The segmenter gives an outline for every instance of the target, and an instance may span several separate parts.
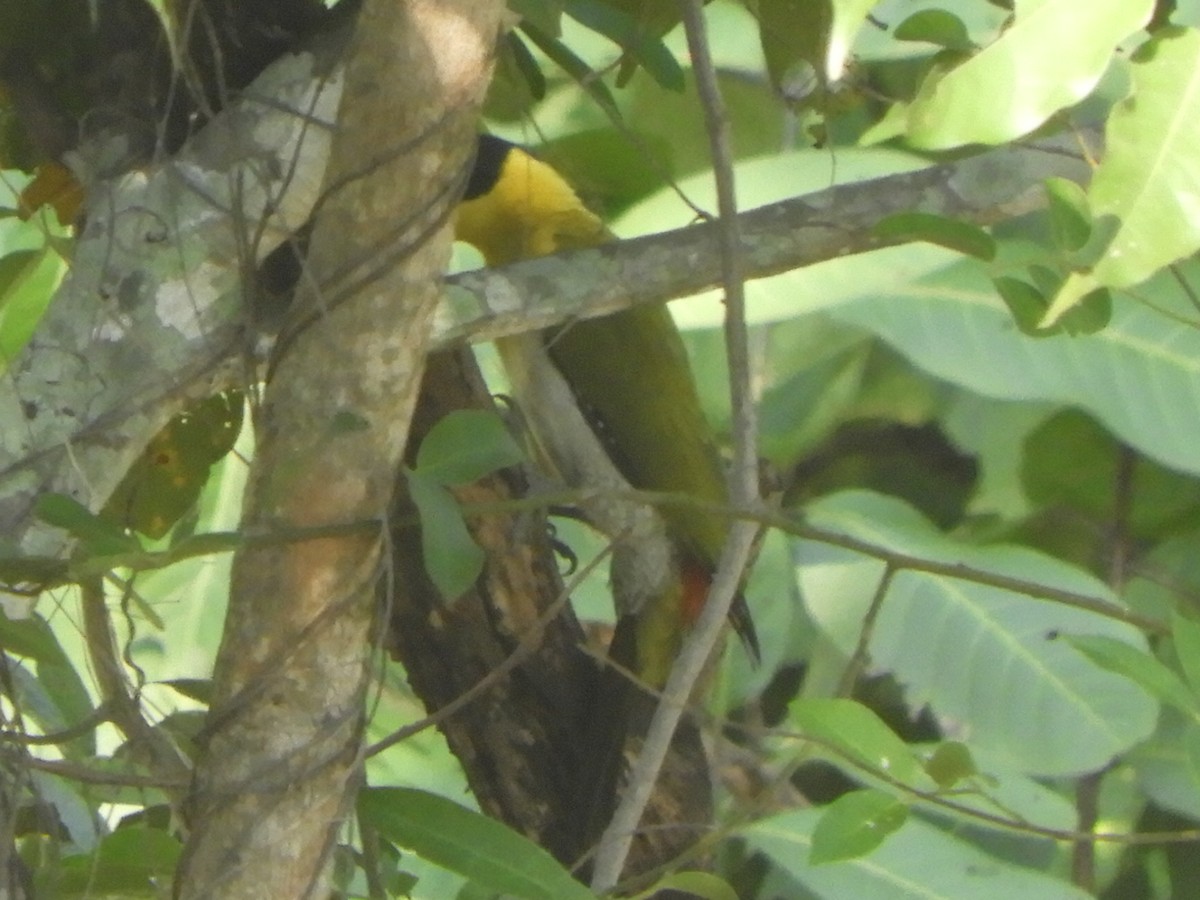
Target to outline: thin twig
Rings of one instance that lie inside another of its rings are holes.
[[[82,719],[68,727],[61,730],[45,734],[28,734],[17,730],[0,729],[0,743],[11,743],[26,746],[42,746],[68,743],[87,734],[103,724],[112,720],[112,713],[107,703],[102,703]]]
[[[53,774],[67,780],[79,783],[145,789],[158,789],[176,793],[186,790],[190,784],[190,778],[164,777],[160,775],[141,776],[133,774],[114,772],[91,768],[68,761],[43,759],[24,754],[19,759],[19,764],[24,767]],[[0,759],[8,755],[6,751],[0,750]]]
[[[818,746],[826,753],[837,758],[845,769],[863,773],[870,778],[879,780],[900,793],[912,798],[918,803],[932,805],[964,817],[986,827],[1068,843],[1080,841],[1134,846],[1182,843],[1200,843],[1200,828],[1149,832],[1092,832],[1043,826],[1011,814],[1005,815],[989,812],[958,801],[943,793],[922,790],[900,780],[887,771],[866,765],[860,760],[847,754],[841,745],[805,734],[784,729],[770,729],[765,733],[775,738],[793,740]],[[780,781],[788,780],[794,771],[794,766],[788,765],[780,774]],[[753,824],[753,815],[743,817],[744,823]],[[731,826],[728,831],[740,831],[740,826]]]
[[[86,580],[80,584],[85,641],[99,691],[114,723],[122,732],[135,750],[144,753],[150,769],[161,781],[186,784],[190,778],[191,768],[187,758],[162,729],[156,729],[143,716],[138,697],[131,690],[121,661],[116,652],[116,640],[105,602],[102,580],[96,578]]]
[[[850,697],[857,682],[867,663],[870,644],[874,631],[874,627],[897,570],[896,566],[889,562],[885,567],[867,611],[863,618],[858,641],[854,651],[842,674],[837,691],[836,697]]]
[[[723,513],[731,519],[751,522],[803,539],[851,550],[903,569],[981,584],[1089,611],[1136,627],[1154,635],[1170,635],[1168,624],[1133,611],[1097,596],[1049,586],[1037,582],[992,572],[962,563],[947,563],[899,551],[829,529],[808,525],[795,515],[763,507],[739,508],[704,501],[687,494],[629,490],[614,494],[621,499],[657,507],[679,507],[706,513]],[[378,519],[366,519],[334,525],[269,531],[207,533],[184,541],[169,551],[154,551],[104,558],[91,565],[86,560],[76,565],[72,572],[39,587],[48,588],[75,582],[113,565],[143,571],[160,568],[179,561],[233,551],[244,546],[269,546],[363,533],[378,527]],[[462,504],[466,516],[479,516],[578,504],[585,493],[571,489],[522,498]],[[1153,578],[1139,568],[1137,573],[1200,606],[1200,597],[1193,597],[1185,586]],[[416,524],[415,516],[410,523],[399,519],[400,524]]]
[[[591,887],[598,892],[610,891],[618,882],[637,829],[688,701],[721,633],[737,591],[758,530],[753,523],[735,522],[732,526],[704,608],[674,664],[640,751],[631,769],[628,786],[598,846]],[[681,0],[681,8],[699,96],[706,114],[718,195],[718,235],[720,244],[722,280],[726,296],[726,345],[729,362],[734,431],[734,462],[731,474],[731,498],[736,506],[752,507],[758,501],[757,478],[756,426],[751,387],[740,237],[733,180],[728,122],[709,50],[701,0]]]
[[[1099,797],[1105,770],[1101,770],[1084,776],[1078,780],[1075,791],[1076,827],[1082,836],[1074,841],[1071,852],[1071,879],[1073,884],[1089,894],[1094,893],[1096,880],[1095,863],[1095,830],[1099,817]]]

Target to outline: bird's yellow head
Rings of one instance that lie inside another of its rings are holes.
[[[560,250],[594,246],[610,239],[611,235],[601,220],[586,208],[569,184],[552,168],[511,143],[489,135],[481,135],[474,169],[456,218],[456,238],[476,246],[490,266],[504,265],[519,260],[551,254]]]

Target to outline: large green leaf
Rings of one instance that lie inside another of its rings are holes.
[[[1200,330],[1131,299],[1117,296],[1110,325],[1094,335],[1033,338],[1020,334],[980,266],[959,260],[935,273],[886,286],[875,281],[877,268],[887,265],[884,259],[860,258],[857,262],[864,287],[857,302],[841,304],[833,313],[839,320],[865,328],[892,344],[919,366],[941,378],[987,396],[1005,400],[1050,401],[1084,408],[1124,441],[1165,465],[1194,475],[1200,472],[1200,361]],[[1160,306],[1178,297],[1177,283],[1163,275],[1142,290]],[[855,296],[853,284],[840,283],[845,296]],[[825,283],[835,291],[840,284],[831,276]],[[1190,265],[1184,275],[1194,275],[1197,269]]]
[[[756,4],[760,37],[769,74],[773,82],[786,95],[795,98],[796,82],[807,76],[812,81],[819,80],[822,84],[835,82],[842,77],[856,36],[877,0],[759,0]],[[808,71],[800,68],[805,63]]]
[[[397,788],[376,788],[363,791],[358,800],[359,814],[387,839],[494,892],[528,900],[585,900],[595,896],[578,882],[544,850],[501,823],[439,796],[415,789]]]
[[[99,517],[74,498],[64,494],[46,493],[38,496],[34,513],[44,522],[67,531],[91,553],[97,556],[113,555],[138,552],[142,546],[136,537],[128,534],[117,524]]]
[[[1200,696],[1200,624],[1194,619],[1176,613],[1172,620],[1172,640],[1181,668],[1194,695]]]
[[[92,852],[108,830],[101,816],[97,815],[96,807],[100,800],[94,785],[83,785],[67,778],[36,771],[30,771],[31,786],[39,807],[52,806],[56,817],[65,829],[73,850],[84,852]],[[153,802],[143,790],[130,802],[141,803]],[[43,813],[39,817],[43,826],[47,826],[50,818]],[[92,759],[85,758],[80,760],[91,769]],[[121,773],[128,774],[129,768],[125,763]]]
[[[1166,264],[1194,253],[1200,245],[1200,160],[1195,151],[1200,142],[1200,31],[1172,28],[1157,35],[1137,52],[1132,60],[1133,94],[1114,109],[1106,133],[1106,153],[1088,192],[1094,220],[1112,217],[1120,223],[1103,256],[1091,271],[1074,274],[1062,288],[1046,317],[1051,322],[1098,286],[1127,287],[1140,283]]]
[[[644,69],[663,87],[678,92],[683,90],[684,84],[683,70],[675,58],[662,43],[657,35],[648,34],[635,17],[609,4],[588,0],[567,0],[565,11],[579,23],[608,38],[621,47],[628,60]]]
[[[963,729],[971,746],[984,748],[1006,767],[1033,774],[1060,775],[1093,771],[1149,735],[1155,727],[1159,705],[1133,683],[1094,664],[1057,637],[1072,634],[1103,635],[1144,649],[1146,640],[1133,628],[1097,614],[963,578],[909,570],[897,571],[883,600],[869,646],[871,665],[896,675],[914,708],[925,704]],[[812,524],[920,558],[970,568],[1110,600],[1106,587],[1085,573],[1039,553],[1012,546],[971,546],[942,535],[908,507],[888,497],[849,491],[816,502],[806,514]],[[806,540],[797,547],[798,576],[809,611],[835,644],[848,654],[856,646],[866,613],[884,570],[883,563],[831,545]]]
[[[165,831],[149,828],[123,828],[102,839],[94,853],[67,858],[57,872],[45,872],[46,882],[43,886],[45,895],[61,898],[144,897],[157,898],[171,881],[181,849],[180,843]]]
[[[828,78],[829,47],[833,20],[832,0],[759,0],[756,5],[760,37],[768,73],[777,89],[798,94],[798,88],[815,87],[817,81]]]
[[[985,900],[1084,900],[1090,895],[1063,880],[1008,864],[920,820],[912,820],[869,855],[840,863],[814,866],[809,861],[814,831],[823,811],[819,809],[794,810],[760,821],[741,832],[750,849],[762,853],[821,900]]]
[[[934,150],[976,143],[998,144],[1031,132],[1054,113],[1083,99],[1095,86],[1106,69],[1116,45],[1149,21],[1154,0],[1017,0],[1015,20],[994,42],[957,67],[931,74],[905,113],[907,137],[914,145]]]
[[[1200,701],[1177,674],[1153,656],[1125,642],[1104,636],[1084,635],[1066,638],[1068,643],[1102,668],[1122,675],[1140,686],[1153,697],[1200,721]]]

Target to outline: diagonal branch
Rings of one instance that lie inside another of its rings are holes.
[[[738,218],[743,275],[750,281],[889,245],[872,231],[876,223],[891,214],[917,210],[986,226],[1045,208],[1042,181],[1056,175],[1085,185],[1090,170],[1079,156],[1075,137],[1063,136],[1024,145],[999,148],[975,156],[914,171],[837,186],[741,213]],[[491,269],[450,276],[451,302],[435,322],[434,343],[440,347],[460,341],[477,342],[550,326],[569,319],[601,316],[642,303],[666,302],[720,286],[722,281],[718,223],[707,223]]]
[[[96,511],[145,444],[186,401],[245,381],[243,356],[254,335],[245,335],[243,309],[236,292],[245,265],[219,254],[184,261],[176,240],[133,246],[125,256],[116,255],[114,238],[87,232],[80,238],[77,265],[25,353],[0,381],[0,530],[11,548],[47,556],[63,556],[70,545],[67,537],[33,521],[33,498],[48,491],[72,494]],[[914,172],[844,185],[743,213],[738,217],[745,277],[759,278],[883,246],[872,226],[888,214],[917,209],[988,225],[1043,207],[1042,180],[1054,174],[1083,183],[1089,174],[1069,137],[1005,148]],[[664,302],[721,284],[715,225],[701,225],[449,278],[450,299],[435,319],[431,350],[544,328],[571,318],[599,316],[640,303]],[[132,174],[129,185],[145,182],[136,194],[115,193],[109,221],[162,221],[192,189],[182,190],[178,173],[207,172],[200,144],[193,155],[180,159],[173,175]],[[292,179],[306,198],[296,209],[312,208],[327,152],[328,134],[307,115],[297,133],[327,149],[286,150],[283,160],[305,154]],[[227,216],[206,203],[199,246],[214,248],[236,235]],[[71,414],[46,425],[28,420],[28,403],[52,388],[57,402],[37,406],[38,416],[60,409]],[[96,307],[104,295],[117,303],[132,289],[131,312],[118,319]],[[341,85],[334,77],[314,79],[309,76],[284,78],[285,85],[324,85],[321,99]],[[280,127],[299,118],[281,102],[265,107]],[[0,603],[17,616],[31,601],[0,591]],[[215,176],[243,183],[259,176],[256,171],[227,168]],[[290,109],[314,108],[316,93],[291,99]],[[240,107],[244,127],[269,121]],[[276,229],[263,235],[263,252],[284,236]],[[162,346],[167,357],[145,358],[146,348]],[[286,223],[297,223],[303,212],[287,211]],[[27,382],[25,372],[38,373],[37,382]],[[0,566],[0,584],[11,582]]]
[[[734,426],[734,460],[730,476],[730,498],[735,504],[753,506],[758,498],[757,480],[756,414],[751,389],[742,251],[736,201],[728,117],[717,82],[700,0],[680,0],[683,21],[709,134],[720,216],[716,223],[722,284],[725,300],[725,343],[730,372],[730,389]],[[636,829],[641,821],[687,704],[715,647],[729,613],[757,530],[751,523],[736,522],[731,529],[704,610],[675,661],[639,753],[631,769],[628,786],[600,842],[592,882],[593,889],[600,893],[615,886],[625,865]]]

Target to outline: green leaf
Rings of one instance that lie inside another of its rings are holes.
[[[584,900],[595,897],[543,849],[501,823],[436,795],[410,788],[369,788],[359,794],[358,805],[359,815],[385,838],[452,872],[456,873],[489,890],[527,900]]]
[[[588,95],[597,105],[615,115],[620,115],[615,99],[610,91],[592,68],[561,41],[537,28],[533,22],[522,22],[521,30],[535,46],[572,78]]]
[[[828,48],[833,22],[833,9],[830,0],[759,0],[757,7],[760,40],[771,81],[786,96],[795,97],[805,80],[826,82]]]
[[[483,569],[485,555],[472,538],[463,519],[461,508],[446,488],[417,471],[410,471],[406,473],[410,493],[420,518],[423,559],[430,578],[447,601],[456,599],[469,589]]]
[[[32,589],[35,593],[43,587],[61,583],[67,578],[70,566],[67,561],[62,559],[42,556],[6,555],[0,550],[0,586],[7,590],[12,590],[14,594]],[[33,609],[33,594],[28,597],[28,608]]]
[[[1077,273],[1066,283],[1046,316],[1052,322],[1097,287],[1121,288],[1139,284],[1167,264],[1193,254],[1200,246],[1200,219],[1195,215],[1196,185],[1200,179],[1200,161],[1194,151],[1200,139],[1200,33],[1193,29],[1166,28],[1144,44],[1131,60],[1133,95],[1113,109],[1106,132],[1106,153],[1094,175],[1088,193],[1094,218],[1113,217],[1121,222],[1103,256],[1090,272]]]
[[[829,38],[829,46],[825,66],[825,73],[830,81],[836,81],[843,76],[855,39],[878,0],[833,0],[833,23]]]
[[[994,42],[952,70],[931,73],[907,111],[907,135],[914,145],[929,149],[945,149],[974,143],[999,144],[1030,132],[1059,110],[1077,103],[1091,92],[1106,69],[1118,44],[1146,24],[1153,8],[1153,0],[1056,0],[1017,4],[1015,20]]]
[[[1035,341],[1012,327],[1012,317],[994,297],[995,287],[974,261],[948,261],[945,269],[901,282],[895,274],[908,264],[904,254],[879,253],[812,268],[808,279],[793,284],[797,297],[821,296],[839,322],[859,327],[884,339],[926,372],[976,393],[1001,400],[1040,401],[1076,406],[1087,411],[1125,442],[1162,463],[1185,473],[1200,475],[1200,390],[1196,362],[1200,357],[1200,329],[1183,326],[1175,315],[1163,315],[1163,307],[1183,317],[1194,316],[1180,299],[1179,284],[1170,273],[1162,273],[1138,291],[1156,302],[1113,297],[1112,320],[1104,330],[1083,340],[1062,334]],[[1200,263],[1181,263],[1179,275],[1192,283],[1200,273]],[[881,279],[890,273],[892,285]],[[919,248],[904,247],[907,255]]]
[[[979,773],[969,748],[963,743],[956,741],[944,741],[939,743],[925,764],[926,771],[943,791],[966,779]]]
[[[920,789],[933,789],[935,785],[925,772],[913,750],[872,711],[856,701],[826,698],[803,698],[794,702],[789,711],[789,719],[798,730],[853,762],[873,772],[879,772],[906,785]]]
[[[1192,29],[1171,29],[1155,36],[1136,52],[1132,61],[1133,96],[1119,104],[1110,117],[1105,140],[1106,152],[1088,190],[1094,217],[1114,215],[1122,225],[1093,274],[1100,283],[1113,288],[1138,284],[1166,264],[1194,253],[1200,245],[1200,222],[1195,214],[1196,184],[1200,177],[1200,161],[1194,151],[1200,140],[1200,33]]]
[[[0,257],[0,307],[3,307],[11,295],[15,294],[35,271],[46,251],[29,249],[27,250],[17,250]]]
[[[1193,818],[1200,816],[1200,724],[1193,718],[1187,718],[1168,707],[1164,712],[1158,731],[1147,741],[1133,750],[1122,759],[1128,762],[1137,777],[1139,787],[1149,799],[1166,809],[1173,810]]]
[[[1092,236],[1092,218],[1086,193],[1078,184],[1061,177],[1050,177],[1044,183],[1050,221],[1051,235],[1055,245],[1067,252],[1081,250]]]
[[[158,682],[173,689],[185,697],[207,705],[211,703],[212,689],[212,681],[207,679],[179,678]]]
[[[1100,287],[1085,294],[1076,305],[1058,317],[1057,322],[1065,333],[1071,335],[1088,335],[1104,330],[1112,320],[1113,308],[1113,294],[1106,288]]]
[[[619,133],[608,127],[577,130],[538,147],[539,155],[548,162],[601,208],[611,210],[625,207],[660,188],[663,174],[646,165],[647,154],[658,160],[670,159],[674,147],[664,136],[638,133],[632,141],[630,135]]]
[[[534,56],[515,30],[507,34],[502,49],[506,57],[501,57],[501,62],[507,61],[519,76],[528,93],[528,97],[523,104],[513,104],[518,110],[528,105],[528,100],[539,101],[545,98],[547,85],[545,75]],[[511,71],[505,65],[500,71],[505,72]]]
[[[1200,698],[1200,623],[1176,612],[1172,616],[1172,639],[1177,657],[1194,699]]]
[[[29,658],[37,661],[58,662],[66,658],[54,634],[41,616],[35,613],[24,619],[11,620],[0,610],[0,648],[16,656]]]
[[[853,490],[823,498],[806,507],[806,524],[949,568],[947,572],[900,569],[893,576],[874,623],[868,650],[873,670],[891,672],[905,689],[907,702],[914,708],[926,705],[968,733],[973,751],[1015,771],[1048,776],[1093,771],[1146,738],[1155,728],[1160,707],[1141,687],[1087,659],[1060,638],[1069,635],[1094,635],[1116,639],[1144,651],[1147,639],[1136,629],[1094,612],[1020,593],[1020,589],[972,580],[969,570],[1071,592],[1116,605],[1110,589],[1086,572],[1022,547],[1000,545],[980,546],[941,533],[912,509],[889,497]],[[844,655],[854,651],[884,568],[884,562],[807,538],[796,548],[798,582],[806,607],[820,629]]]
[[[35,513],[38,518],[50,525],[64,529],[81,542],[90,554],[104,556],[140,552],[142,548],[137,539],[131,535],[127,535],[118,525],[97,516],[76,500],[63,494],[52,493],[39,495],[35,505]]]
[[[1039,327],[1049,303],[1042,293],[1034,286],[1020,279],[1005,276],[994,278],[992,281],[997,293],[1004,302],[1021,332],[1031,337],[1048,337],[1056,333],[1057,329],[1046,329]]]
[[[37,677],[33,677],[26,668],[13,664],[14,676],[25,714],[37,722],[45,734],[59,732],[88,717],[93,711],[91,697],[73,664],[43,619],[31,612],[31,618],[14,622],[0,617],[0,646],[18,655],[26,655],[35,661]],[[67,758],[75,759],[95,753],[95,732],[88,731],[69,742],[57,746]],[[7,646],[8,639],[13,641],[14,647]],[[8,625],[19,626],[10,631]]]
[[[584,26],[608,38],[620,47],[630,57],[635,60],[663,87],[676,92],[683,92],[685,82],[682,68],[660,39],[647,34],[631,16],[610,5],[592,0],[567,0],[565,10],[568,15]]]
[[[971,843],[947,833],[942,828],[914,818],[865,858],[850,859],[836,865],[812,865],[808,857],[823,810],[813,808],[789,811],[757,822],[739,833],[750,851],[763,854],[775,866],[802,885],[812,895],[820,898],[891,900],[1008,900],[1087,900],[1093,895],[1069,884],[1066,880],[1009,863]]]
[[[36,663],[38,681],[62,717],[62,721],[54,730],[60,730],[87,718],[93,711],[91,696],[73,663],[65,656],[60,662],[44,661]],[[89,731],[67,744],[59,746],[65,756],[75,759],[95,752],[96,744],[95,731]]]
[[[557,38],[561,35],[560,21],[562,13],[563,4],[562,0],[509,0],[508,6],[510,10],[518,15],[523,19],[533,23],[540,29],[547,34]]]
[[[877,848],[907,821],[908,807],[890,794],[872,788],[846,793],[824,808],[812,835],[812,844],[808,860],[811,866],[864,856]]]
[[[456,485],[469,483],[493,471],[519,463],[524,457],[499,416],[492,412],[480,410],[456,410],[447,415],[433,427],[421,443],[417,456],[416,470],[424,478],[441,485]]]
[[[986,261],[992,261],[996,252],[996,242],[983,228],[939,215],[917,212],[891,214],[879,221],[872,230],[878,236],[889,241],[924,241]]]
[[[1041,507],[1066,507],[1095,522],[1113,518],[1124,499],[1118,496],[1123,456],[1129,452],[1098,421],[1080,411],[1065,409],[1047,418],[1024,438],[1019,473],[1022,487],[1031,501]],[[1179,534],[1183,528],[1200,523],[1200,482],[1139,455],[1132,461],[1130,477],[1136,487],[1128,501],[1124,524],[1133,539],[1155,542]]]
[[[1111,321],[1113,310],[1113,295],[1106,288],[1096,288],[1085,295],[1072,307],[1056,317],[1049,316],[1049,308],[1056,302],[1064,285],[1077,276],[1072,272],[1065,279],[1060,271],[1035,264],[1028,269],[1042,297],[1055,298],[1044,302],[1046,310],[1035,329],[1035,336],[1046,336],[1058,334],[1077,335],[1090,335],[1103,330]]]
[[[73,852],[92,853],[107,830],[101,819],[96,813],[96,807],[103,802],[93,789],[95,785],[83,785],[66,778],[31,769],[23,778],[28,778],[28,790],[37,800],[37,821],[45,828],[48,823],[57,820],[65,830]],[[134,802],[151,802],[144,791]],[[81,759],[91,772],[90,759]],[[127,764],[123,771],[129,773]],[[52,835],[54,826],[49,827]],[[19,813],[18,822],[23,817]]]
[[[65,270],[64,257],[53,251],[50,241],[43,238],[47,246],[33,250],[15,250],[0,258],[0,368],[4,367],[5,361],[15,359],[28,342],[54,294],[54,290]],[[34,229],[34,222],[21,224],[22,229]]]
[[[896,40],[931,43],[948,49],[965,52],[975,48],[965,25],[960,18],[947,10],[934,8],[919,11],[911,15],[896,26],[892,34]]]
[[[182,848],[179,842],[164,831],[151,828],[123,828],[103,838],[94,853],[71,857],[62,862],[53,885],[54,890],[46,893],[62,900],[108,896],[157,898],[163,889],[171,883]]]
[[[1099,666],[1128,678],[1158,700],[1171,705],[1188,715],[1200,715],[1200,705],[1197,698],[1177,675],[1154,657],[1122,641],[1100,636],[1073,636],[1063,639],[1071,646],[1078,650]]]

